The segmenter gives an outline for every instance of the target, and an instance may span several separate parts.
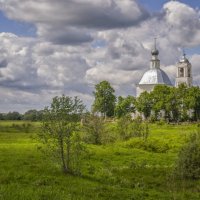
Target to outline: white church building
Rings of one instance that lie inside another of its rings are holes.
[[[150,63],[150,69],[147,70],[143,75],[139,83],[136,88],[136,96],[139,97],[141,93],[145,91],[150,92],[153,90],[156,85],[164,85],[173,86],[168,76],[160,67],[160,61],[158,57],[159,53],[156,46],[156,39],[155,42],[154,48],[151,52],[152,56]],[[191,64],[186,57],[185,53],[184,52],[183,56],[177,64],[176,66],[177,68],[177,75],[175,83],[176,88],[179,84],[185,83],[188,87],[192,86],[192,66]]]

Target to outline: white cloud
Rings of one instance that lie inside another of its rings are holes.
[[[91,30],[94,29],[111,29],[121,27],[127,27],[132,26],[138,24],[149,16],[148,12],[138,4],[136,0],[94,0],[96,1],[90,0],[85,1],[81,0],[57,0],[59,1],[51,0],[1,0],[0,3],[1,9],[6,13],[8,17],[12,19],[24,21],[35,24],[37,28],[37,33],[41,38],[46,39],[54,43],[59,44],[75,44],[83,42],[88,42],[92,41]]]
[[[84,100],[87,105],[90,105],[93,98],[92,93],[95,84],[102,80],[109,80],[116,90],[117,95],[135,95],[135,86],[138,82],[143,72],[149,68],[149,62],[151,58],[150,52],[153,45],[153,38],[157,36],[162,68],[167,72],[172,80],[174,80],[176,73],[175,65],[179,58],[181,46],[192,47],[200,45],[200,28],[199,11],[179,2],[167,2],[160,13],[153,13],[150,17],[147,11],[142,8],[136,1],[132,0],[72,0],[61,0],[57,1],[51,0],[39,0],[35,1],[31,0],[0,0],[1,9],[12,19],[16,19],[33,23],[37,28],[37,38],[28,38],[20,37],[10,33],[0,33],[0,78],[1,100],[0,109],[5,111],[17,109],[25,111],[29,108],[41,108],[48,104],[53,96],[64,94],[73,96],[77,95]],[[199,73],[200,54],[189,57],[193,66],[195,83],[199,83],[198,71]]]

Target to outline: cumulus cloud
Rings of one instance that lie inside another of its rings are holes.
[[[4,60],[0,60],[0,68],[4,68],[7,67],[8,63],[6,59],[2,59]]]
[[[56,45],[47,42],[45,43],[40,42],[36,39],[19,37],[13,34],[1,33],[0,36],[0,42],[1,50],[7,59],[7,66],[3,68],[0,68],[0,87],[4,89],[4,94],[1,88],[1,100],[10,104],[6,105],[12,105],[12,100],[23,107],[24,103],[32,105],[32,102],[35,106],[38,99],[40,99],[37,106],[41,107],[41,101],[43,106],[44,106],[46,102],[45,99],[51,100],[52,97],[56,95],[66,94],[67,95],[72,94],[82,96],[88,100],[92,90],[86,86],[85,76],[86,72],[89,68],[88,64],[78,51],[76,47],[68,47]],[[4,105],[2,102],[0,108],[3,109]],[[44,102],[42,100],[45,95]],[[8,98],[6,95],[7,92]],[[81,51],[80,47],[79,51]]]
[[[38,35],[51,41],[55,43],[62,44],[69,44],[85,42],[89,42],[92,40],[92,36],[90,34],[90,29],[110,29],[122,27],[127,27],[136,25],[147,18],[149,14],[145,9],[140,6],[136,0],[94,0],[85,0],[87,1],[79,0],[61,0],[57,1],[53,0],[6,0],[1,0],[0,3],[1,9],[6,13],[8,17],[12,19],[24,21],[35,24],[37,28]],[[84,30],[87,29],[87,32]]]
[[[107,28],[124,27],[136,24],[145,18],[149,14],[134,0],[124,0],[123,2],[120,0],[98,0],[94,1],[90,0],[82,1],[84,0],[60,0],[56,1],[52,0],[39,0],[35,1],[31,0],[1,0],[1,7],[7,14],[10,18],[15,19],[36,23],[54,24],[55,23],[72,26],[79,26],[93,28],[100,28],[98,27]]]
[[[0,110],[9,110],[26,110],[29,108],[41,108],[48,103],[54,96],[64,94],[73,96],[77,95],[82,98],[89,108],[93,99],[92,92],[96,83],[103,80],[108,80],[116,90],[117,95],[135,95],[135,87],[144,72],[148,70],[151,57],[150,53],[153,46],[153,38],[157,36],[158,40],[157,44],[160,54],[161,66],[169,75],[173,83],[176,75],[176,69],[175,65],[178,61],[181,54],[181,47],[191,48],[200,45],[199,33],[200,27],[199,11],[179,2],[171,1],[165,4],[159,13],[150,13],[139,5],[139,1],[133,0],[61,0],[57,1],[51,0],[0,0],[1,11],[2,9],[10,19],[26,21],[35,25],[37,29],[37,37],[33,38],[20,37],[14,34],[8,33],[0,33],[0,89],[1,91]],[[199,77],[198,77],[200,58],[199,54],[188,56],[193,66],[193,72],[195,85],[199,83]]]
[[[200,16],[198,11],[184,4],[179,2],[174,1],[168,3],[164,5],[165,15],[165,19],[167,23],[170,27],[169,38],[171,42],[178,45],[187,46],[191,47],[192,46],[199,45],[200,43],[200,36],[199,38],[200,30]]]

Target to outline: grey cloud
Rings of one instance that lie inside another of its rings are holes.
[[[0,68],[4,68],[7,67],[8,63],[9,62],[5,59],[1,60],[0,61]]]
[[[61,0],[57,1],[53,0],[6,0],[2,0],[0,3],[0,8],[6,13],[9,18],[28,22],[36,25],[38,36],[42,37],[42,38],[57,44],[79,44],[92,41],[91,32],[95,30],[104,30],[108,29],[129,27],[137,25],[149,17],[151,15],[135,0],[87,0]]]
[[[37,1],[29,0],[7,0],[0,3],[1,7],[7,14],[11,18],[30,22],[39,23],[51,24],[52,23],[63,24],[73,26],[81,26],[91,28],[105,28],[126,27],[134,25],[143,20],[149,16],[148,12],[143,8],[134,0],[124,0],[123,2],[120,0],[98,0],[94,2],[93,0],[88,0],[84,1],[80,0],[61,0],[57,1],[51,0],[41,0]],[[132,10],[132,13],[128,12]]]
[[[39,38],[23,38],[12,34],[4,33],[0,33],[0,42],[2,58],[7,60],[7,67],[0,68],[1,101],[4,102],[0,106],[1,111],[6,106],[8,110],[12,109],[14,104],[18,109],[39,108],[45,106],[54,96],[64,94],[71,96],[77,95],[81,98],[89,105],[93,99],[92,92],[95,84],[102,80],[109,80],[116,90],[117,95],[135,95],[135,84],[137,84],[143,72],[149,68],[149,62],[151,58],[151,49],[153,46],[153,39],[157,34],[158,38],[159,57],[161,61],[162,67],[174,81],[176,71],[175,64],[178,60],[180,55],[180,44],[184,44],[187,46],[200,45],[198,20],[193,21],[195,15],[195,19],[198,12],[190,12],[188,17],[192,24],[186,23],[181,19],[185,18],[187,12],[181,12],[174,18],[175,12],[174,8],[180,7],[170,1],[167,6],[169,10],[142,21],[135,19],[134,24],[140,22],[140,26],[132,26],[128,28],[119,28],[113,26],[113,29],[108,30],[106,26],[100,30],[100,22],[95,27],[89,19],[86,27],[87,17],[83,19],[83,27],[79,18],[87,15],[86,10],[94,7],[100,9],[100,6],[104,6],[100,12],[105,11],[108,7],[112,7],[115,11],[110,11],[113,17],[117,9],[116,5],[110,4],[111,0],[91,0],[55,1],[49,0],[48,5],[46,0],[41,1],[21,0],[22,4],[19,10],[19,1],[15,0],[16,16],[22,20],[26,14],[27,20],[32,21],[37,24]],[[119,0],[118,5],[127,19],[133,19],[131,10],[132,8],[129,3],[134,1],[123,1]],[[191,57],[194,73],[194,80],[199,83],[199,55]],[[82,5],[84,1],[87,5],[92,4],[86,8],[76,8],[79,12],[83,12],[80,16],[73,12],[73,5],[77,2]],[[72,8],[61,9],[66,2],[71,2]],[[75,44],[85,42],[82,45],[57,45],[61,43],[70,44],[71,40]],[[3,1],[9,8],[14,0]],[[91,45],[90,41],[94,44],[98,41],[103,41],[103,45]],[[30,12],[24,13],[24,9],[29,5]],[[14,18],[11,11],[6,10],[9,16]],[[46,15],[41,19],[44,21],[39,21],[40,15]],[[37,9],[41,10],[46,12],[39,12],[37,17]],[[67,20],[62,16],[68,16]],[[177,26],[174,19],[178,22]],[[37,7],[39,2],[40,8]],[[59,9],[60,13],[56,14]],[[68,41],[69,36],[72,38]],[[72,23],[75,24],[73,28]],[[179,29],[183,27],[186,29]]]
[[[59,29],[62,27],[56,26],[45,26],[39,25],[38,28],[38,35],[40,36],[45,40],[53,42],[55,44],[63,45],[70,44],[74,44],[74,45],[83,43],[92,42],[93,40],[92,36],[88,33],[85,31],[81,31],[76,28],[65,28]],[[49,34],[50,33],[52,34]]]
[[[200,20],[198,11],[182,3],[175,1],[171,2],[169,2],[164,5],[166,26],[170,27],[169,32],[169,38],[172,43],[184,47],[191,47],[200,44],[200,36],[199,38],[200,30]]]

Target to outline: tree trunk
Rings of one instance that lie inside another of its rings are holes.
[[[67,144],[67,150],[66,159],[66,163],[68,171],[69,173],[70,171],[70,151],[71,147],[70,140],[70,130],[67,130],[67,139],[66,137],[67,141],[66,140]]]
[[[62,134],[60,134],[59,141],[60,149],[60,153],[62,164],[62,168],[64,173],[67,173],[68,171],[65,161],[64,152],[64,145],[63,141]]]

